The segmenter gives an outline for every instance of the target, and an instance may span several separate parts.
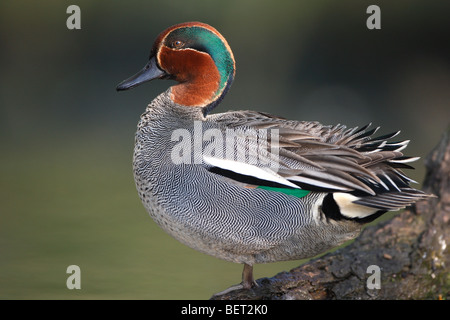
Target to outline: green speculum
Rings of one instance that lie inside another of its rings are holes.
[[[310,192],[311,191],[301,189],[283,188],[274,187],[264,186],[260,186],[257,188],[261,189],[273,191],[282,193],[300,198],[301,198],[309,194]]]

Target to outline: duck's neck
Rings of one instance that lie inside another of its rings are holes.
[[[141,116],[141,119],[138,128],[148,126],[148,124],[154,121],[160,121],[162,120],[167,121],[167,116],[172,116],[177,119],[197,120],[201,121],[205,120],[202,108],[187,107],[176,103],[172,100],[171,95],[171,90],[169,89],[156,96],[147,107],[145,111]]]
[[[208,75],[208,79],[198,77],[187,82],[180,83],[171,87],[171,100],[177,104],[192,107],[199,107],[203,108],[203,112],[205,115],[218,105],[226,94],[233,80],[233,75],[229,76],[223,87],[220,86],[221,84],[220,78],[211,71]]]
[[[186,106],[195,107],[200,107],[204,108],[204,113],[206,114],[219,104],[229,89],[234,78],[234,68],[226,69],[219,69],[209,56],[209,62],[206,58],[201,65],[194,68],[195,72],[187,75],[185,79],[177,79],[179,83],[171,87],[171,98],[175,103]]]

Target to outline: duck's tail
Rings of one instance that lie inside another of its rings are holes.
[[[346,145],[365,155],[365,159],[358,164],[364,167],[372,173],[371,177],[357,177],[358,180],[362,182],[373,191],[371,194],[358,190],[350,192],[335,192],[329,194],[324,202],[328,202],[328,207],[338,211],[343,217],[360,220],[365,222],[373,220],[382,214],[388,211],[396,211],[412,205],[418,201],[426,198],[435,196],[410,187],[410,183],[418,183],[403,173],[402,169],[415,169],[408,164],[415,161],[420,157],[412,157],[404,156],[401,151],[407,147],[409,140],[394,142],[387,141],[399,134],[400,131],[374,138],[370,137],[379,129],[377,128],[364,132],[368,125],[351,135],[351,139],[346,141]]]

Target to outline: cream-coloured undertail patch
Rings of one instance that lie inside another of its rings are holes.
[[[346,193],[333,193],[333,197],[338,206],[340,210],[341,214],[349,218],[364,218],[370,215],[376,213],[377,209],[353,203],[354,201],[359,200],[359,198],[350,194]]]

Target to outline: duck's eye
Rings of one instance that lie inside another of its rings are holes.
[[[179,40],[175,40],[172,44],[172,47],[175,48],[179,48],[183,47],[185,43],[183,41]]]

